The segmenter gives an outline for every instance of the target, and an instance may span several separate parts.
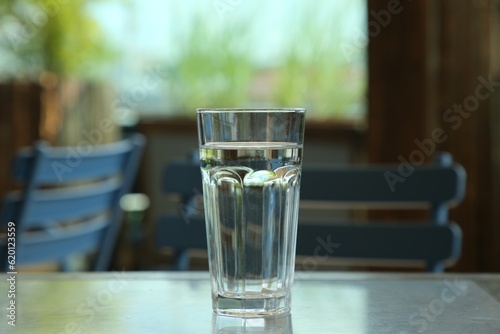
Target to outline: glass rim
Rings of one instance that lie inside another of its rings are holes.
[[[227,113],[234,112],[238,113],[239,112],[244,113],[248,112],[248,113],[252,112],[259,113],[269,112],[276,113],[282,112],[295,113],[305,113],[305,108],[197,108],[196,110],[197,114],[212,113]]]

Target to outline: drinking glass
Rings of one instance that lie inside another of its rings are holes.
[[[303,141],[305,109],[297,108],[282,109],[197,109],[197,115],[204,202],[213,308],[216,313],[224,315],[255,317],[289,313],[294,270]]]

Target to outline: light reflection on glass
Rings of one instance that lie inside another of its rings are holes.
[[[270,317],[248,318],[233,317],[221,316],[214,313],[212,320],[212,334],[225,334],[248,333],[259,333],[282,334],[289,334],[293,333],[291,316],[290,314]]]

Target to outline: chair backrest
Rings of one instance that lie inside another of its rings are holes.
[[[360,259],[424,261],[429,271],[442,272],[444,261],[455,261],[461,254],[461,230],[456,224],[448,221],[448,208],[462,201],[465,191],[466,174],[461,166],[453,163],[450,154],[443,153],[438,156],[435,163],[403,169],[398,165],[362,166],[343,165],[327,166],[304,166],[302,171],[301,192],[301,200],[332,202],[341,207],[386,208],[428,208],[430,213],[430,221],[420,222],[377,222],[299,221],[297,244],[297,255],[325,256],[325,250],[328,256],[344,258]],[[201,176],[198,163],[186,161],[172,163],[166,167],[163,178],[163,191],[180,194],[183,200],[177,214],[169,214],[158,220],[156,237],[158,245],[173,247],[181,251],[177,265],[178,269],[187,269],[188,261],[183,250],[192,248],[203,249],[207,248],[204,221],[193,208],[192,198],[202,193]]]
[[[93,146],[83,144],[76,147],[51,147],[41,140],[34,147],[20,150],[15,158],[13,166],[13,178],[24,186],[22,192],[10,192],[4,200],[0,225],[4,226],[12,221],[16,228],[16,264],[22,264],[52,261],[63,263],[69,255],[96,251],[96,257],[91,269],[100,271],[107,270],[119,231],[122,215],[118,200],[131,189],[138,167],[145,140],[141,134],[133,134],[126,139],[115,143]]]
[[[357,166],[308,166],[303,168],[301,186],[301,200],[330,201],[341,207],[385,208],[402,209],[424,208],[429,211],[429,219],[425,221],[397,221],[333,222],[329,224],[301,221],[298,232],[297,253],[316,256],[318,252],[341,258],[351,258],[369,260],[421,261],[426,263],[428,271],[439,272],[443,270],[443,263],[457,260],[460,256],[462,240],[461,231],[457,224],[448,221],[449,208],[459,203],[465,195],[466,173],[461,166],[452,162],[451,155],[444,153],[438,155],[434,163],[420,166],[402,165]],[[336,247],[325,247],[327,243]]]

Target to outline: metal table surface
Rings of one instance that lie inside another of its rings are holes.
[[[362,333],[500,333],[500,274],[387,274],[316,272],[297,272],[293,291],[292,312],[287,316],[260,318],[234,318],[217,316],[212,312],[208,272],[116,272],[112,273],[76,273],[18,274],[9,282],[10,275],[2,274],[0,282],[0,306],[3,312],[0,322],[0,333],[212,333],[292,333],[296,334],[345,333],[351,334]],[[8,324],[8,310],[11,300],[15,300],[15,327]],[[8,292],[13,289],[15,296],[8,296]]]

